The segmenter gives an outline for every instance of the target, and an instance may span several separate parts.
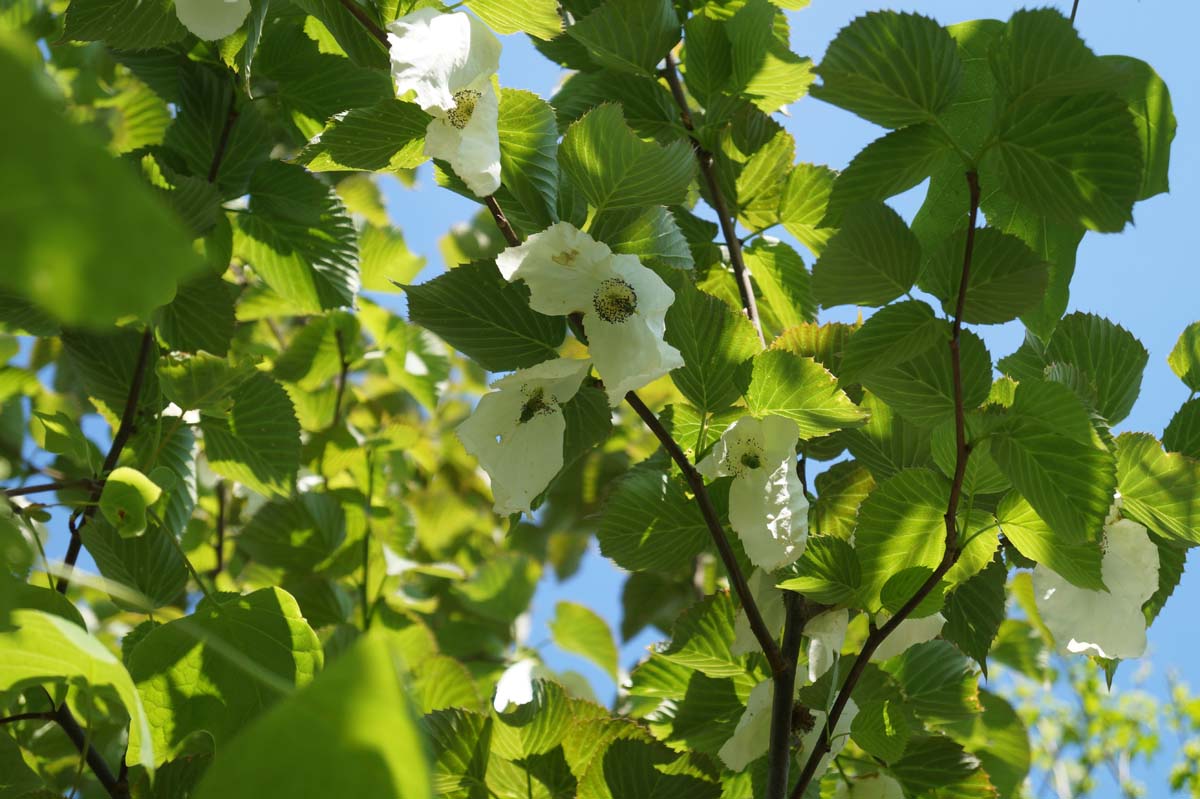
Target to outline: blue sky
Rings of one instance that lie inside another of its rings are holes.
[[[1137,205],[1134,226],[1117,235],[1087,234],[1080,248],[1069,310],[1089,311],[1116,320],[1133,332],[1151,352],[1140,398],[1132,414],[1118,429],[1160,432],[1189,393],[1170,371],[1165,360],[1182,328],[1200,317],[1200,270],[1190,238],[1193,211],[1200,207],[1200,184],[1197,173],[1200,139],[1192,127],[1200,115],[1200,81],[1196,77],[1194,31],[1200,20],[1200,4],[1162,0],[1081,0],[1077,23],[1086,42],[1099,54],[1123,54],[1141,58],[1154,66],[1170,87],[1179,127],[1172,154],[1170,192]],[[622,572],[593,550],[578,575],[559,585],[552,576],[544,580],[534,601],[531,644],[538,645],[552,668],[577,670],[588,676],[602,700],[612,697],[613,683],[596,668],[549,645],[546,624],[560,598],[586,603],[618,626]],[[839,29],[860,13],[883,7],[923,13],[945,24],[980,18],[1006,19],[1023,4],[998,0],[935,0],[865,3],[854,0],[814,0],[809,9],[790,13],[793,51],[818,60]],[[796,140],[798,159],[843,168],[857,151],[884,131],[840,109],[807,98],[793,105],[782,122]],[[442,268],[437,242],[451,224],[471,218],[478,205],[435,187],[427,166],[415,192],[391,183],[386,191],[392,216],[403,229],[412,249],[430,259],[425,278]],[[1169,668],[1200,689],[1200,668],[1193,664],[1200,652],[1189,611],[1200,605],[1200,575],[1193,566],[1150,632],[1151,685],[1158,685]],[[505,37],[500,76],[502,85],[531,90],[548,99],[561,75],[520,36]],[[1008,325],[978,328],[994,358],[1012,352],[1024,337],[1019,322]],[[647,631],[621,647],[621,667],[630,668],[660,636]],[[1165,796],[1166,761],[1140,776],[1148,782],[1151,796]],[[923,185],[893,201],[896,209],[909,218],[923,197]],[[1135,669],[1129,664],[1118,675],[1117,690],[1129,684]],[[1112,786],[1102,786],[1097,797],[1118,796]],[[846,318],[846,311],[822,315],[822,321]],[[1071,3],[1058,2],[1065,14]]]

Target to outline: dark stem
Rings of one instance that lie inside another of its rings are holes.
[[[1080,0],[1074,0],[1070,14],[1069,18],[1071,23],[1074,24],[1076,17],[1079,5]]]
[[[673,55],[668,53],[665,59],[665,67],[662,73],[680,110],[681,121],[687,130],[715,211],[728,249],[743,308],[754,327],[761,343],[766,344],[749,273],[745,265],[741,239],[737,236],[735,224],[719,185],[714,167],[714,156],[702,146],[692,134],[694,128],[686,97],[676,67]]]
[[[59,576],[56,588],[60,593],[66,593],[70,583],[70,575],[81,551],[82,543],[79,531],[94,517],[107,475],[115,468],[123,450],[134,431],[135,419],[146,369],[153,341],[152,331],[147,327],[143,333],[127,399],[118,427],[101,469],[101,479],[94,482],[86,508],[82,512],[81,521],[76,525],[74,517],[70,525],[71,537],[65,557],[63,573]]]
[[[357,19],[372,36],[376,40],[384,46],[385,50],[390,50],[390,47],[386,31],[367,14],[366,11],[353,0],[340,0],[342,6]]]
[[[209,572],[209,576],[214,582],[223,569],[223,552],[225,535],[227,490],[225,480],[218,480],[215,486],[215,492],[217,503],[217,513],[215,521],[215,544],[216,562],[214,568]]]
[[[659,441],[670,457],[679,467],[691,489],[727,572],[732,587],[741,602],[753,632],[767,658],[774,678],[778,680],[787,672],[787,664],[772,633],[766,626],[716,512],[702,477],[660,421],[634,391],[625,394],[625,399]]]
[[[335,337],[340,363],[340,367],[336,384],[335,404],[333,412],[333,417],[329,427],[331,429],[337,426],[341,419],[341,412],[350,364],[346,357],[345,344],[341,329],[336,329]]]
[[[861,651],[850,670],[829,711],[823,733],[807,760],[790,799],[801,799],[814,776],[821,759],[831,748],[831,735],[872,655],[887,637],[920,605],[957,561],[960,553],[956,520],[970,449],[966,439],[964,396],[961,373],[960,346],[963,313],[969,281],[980,199],[980,189],[977,171],[966,172],[970,201],[969,225],[967,229],[962,268],[950,343],[955,409],[956,462],[944,520],[946,542],[943,557],[936,568],[908,601],[883,625],[870,631]]]
[[[36,720],[51,721],[55,718],[53,713],[45,711],[39,712],[26,712],[0,718],[0,726],[27,720]]]
[[[93,485],[94,481],[90,479],[73,479],[69,480],[61,480],[46,484],[38,484],[7,489],[3,490],[4,495],[8,497],[22,496],[45,492],[58,491],[63,489],[88,487]]]
[[[231,89],[226,116],[210,165],[207,176],[207,183],[215,183],[219,173],[222,161],[226,152],[233,128],[238,117],[237,104],[237,90]]]
[[[794,592],[784,591],[786,618],[782,647],[782,654],[787,666],[784,674],[775,678],[769,741],[767,799],[782,799],[786,797],[791,759],[791,736],[797,662],[801,645],[802,634],[808,615],[804,597]]]
[[[115,799],[124,799],[129,796],[127,786],[115,777],[107,764],[96,749],[88,743],[86,733],[72,715],[65,702],[50,714],[54,721],[58,724],[80,753],[84,755],[86,762],[109,795]]]
[[[494,196],[489,195],[488,197],[484,198],[485,204],[491,213],[496,223],[509,246],[519,246],[522,241],[510,224]]]

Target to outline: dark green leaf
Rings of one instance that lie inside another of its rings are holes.
[[[744,392],[749,381],[749,360],[760,348],[754,329],[745,317],[732,311],[723,302],[693,287],[688,280],[682,280],[666,317],[667,332],[666,341],[679,349],[684,359],[684,366],[671,372],[672,379],[683,395],[701,412],[715,412],[732,405]]]
[[[920,271],[922,261],[920,244],[896,212],[885,204],[860,206],[826,245],[813,269],[813,283],[817,298],[824,307],[846,304],[879,306],[899,297],[911,289]]]

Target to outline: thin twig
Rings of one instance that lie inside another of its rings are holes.
[[[805,598],[797,592],[784,591],[786,618],[782,647],[782,654],[787,666],[784,674],[775,678],[769,741],[767,799],[784,799],[787,791],[791,759],[791,736],[797,662],[801,645],[802,634],[808,615]]]
[[[708,188],[712,206],[716,214],[725,239],[744,311],[754,327],[761,343],[766,344],[749,273],[745,264],[741,240],[737,234],[735,225],[720,187],[714,166],[714,156],[692,135],[694,127],[687,101],[676,67],[673,55],[669,51],[665,58],[665,66],[662,73],[680,110],[681,122],[688,131],[701,173]]]
[[[2,490],[6,497],[24,496],[38,493],[56,491],[72,488],[85,488],[93,485],[94,481],[86,478],[55,481],[51,483],[24,486]]]
[[[237,93],[236,89],[231,89],[227,108],[226,117],[216,145],[207,175],[207,182],[211,184],[216,182],[224,156],[226,152],[233,128],[238,117],[237,104]]]
[[[512,227],[494,196],[489,195],[484,200],[496,223],[509,246],[519,246],[521,242],[520,238]]]
[[[969,281],[980,199],[979,175],[973,170],[966,173],[970,199],[970,210],[961,275],[950,344],[955,410],[956,463],[944,521],[946,541],[943,557],[937,567],[908,601],[883,625],[870,631],[828,713],[823,732],[807,760],[790,799],[801,799],[812,780],[823,755],[830,751],[832,733],[872,655],[888,636],[920,605],[957,561],[961,551],[958,545],[957,513],[970,451],[965,432],[965,408],[960,359],[960,342],[963,314]]]
[[[223,554],[225,534],[226,516],[227,488],[225,480],[218,480],[214,488],[217,504],[217,513],[215,521],[215,546],[216,560],[214,568],[209,571],[209,578],[214,581],[224,568]]]
[[[754,634],[767,658],[774,678],[779,679],[787,672],[787,664],[775,640],[774,636],[766,626],[716,512],[702,477],[660,421],[634,391],[625,394],[625,399],[659,441],[670,457],[679,467],[690,487],[725,567],[732,587],[740,600]]]
[[[352,0],[340,0],[342,6],[357,19],[372,36],[377,41],[382,44],[385,50],[390,50],[387,32],[373,20],[369,16],[364,9]]]
[[[108,765],[100,754],[89,742],[85,732],[75,719],[65,702],[52,712],[51,716],[84,757],[86,762],[112,799],[125,799],[128,795],[128,789],[113,774]]]
[[[1070,14],[1069,20],[1073,24],[1075,22],[1080,0],[1074,0]]]
[[[50,721],[54,720],[54,714],[46,710],[41,712],[26,712],[0,718],[0,726],[27,720],[37,720]]]
[[[341,329],[335,329],[335,338],[340,363],[336,386],[335,403],[333,411],[333,417],[328,429],[336,428],[341,420],[342,407],[350,364],[346,356],[346,348]]]
[[[61,593],[66,593],[70,583],[70,575],[82,548],[80,530],[94,517],[107,475],[115,468],[122,452],[134,431],[135,419],[147,366],[153,342],[153,334],[148,326],[143,333],[127,399],[118,427],[101,469],[101,479],[94,484],[80,521],[73,517],[70,524],[71,537],[64,560],[63,571],[58,580],[56,588]]]

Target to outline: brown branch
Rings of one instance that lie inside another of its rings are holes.
[[[53,713],[46,711],[41,712],[26,712],[0,718],[0,726],[27,720],[36,720],[51,721],[55,719]]]
[[[753,632],[769,662],[773,677],[778,680],[788,671],[787,664],[772,633],[766,626],[716,512],[702,477],[660,421],[634,391],[625,394],[625,399],[659,441],[670,457],[679,467],[690,487],[725,567],[732,587],[740,600]]]
[[[809,617],[810,610],[803,595],[790,591],[784,591],[786,618],[782,647],[782,654],[787,667],[783,675],[775,677],[774,682],[768,758],[768,781],[766,799],[784,799],[787,791],[791,759],[791,737],[797,663],[801,646],[803,629]]]
[[[979,175],[973,170],[966,173],[970,200],[970,211],[961,274],[950,343],[955,409],[956,462],[944,520],[946,541],[943,556],[937,567],[908,601],[883,626],[872,628],[829,711],[823,732],[806,763],[790,799],[801,799],[812,780],[823,756],[830,751],[832,733],[872,655],[888,636],[915,611],[957,561],[960,554],[958,543],[957,515],[970,449],[966,439],[964,394],[961,374],[960,347],[962,319],[969,282],[980,199]]]
[[[56,588],[61,593],[66,593],[70,583],[70,575],[82,548],[80,531],[95,515],[107,475],[115,468],[122,452],[134,431],[135,419],[147,366],[153,342],[153,334],[148,326],[143,333],[129,391],[119,424],[111,445],[101,468],[101,480],[94,482],[86,508],[82,511],[80,523],[76,524],[76,516],[70,522],[71,537],[64,560],[64,569],[57,582]]]
[[[231,89],[225,120],[216,145],[207,175],[207,182],[211,184],[216,182],[224,156],[226,152],[233,128],[238,117],[237,105],[237,89]]]
[[[90,479],[70,479],[68,480],[61,480],[46,484],[38,484],[18,487],[3,490],[5,497],[16,497],[45,492],[58,491],[71,488],[85,488],[93,485],[94,481]]]
[[[217,503],[217,513],[215,521],[215,550],[216,560],[214,568],[210,570],[208,575],[213,582],[223,569],[224,565],[223,551],[225,538],[226,512],[226,505],[227,497],[225,480],[218,480],[214,487]]]
[[[1070,14],[1069,20],[1073,24],[1075,22],[1080,0],[1074,0]]]
[[[84,755],[86,762],[112,799],[126,799],[129,795],[128,786],[116,777],[98,751],[88,742],[86,733],[75,719],[65,703],[56,708],[50,715],[72,742],[79,752]]]
[[[374,39],[381,43],[385,50],[390,50],[387,32],[366,13],[366,11],[353,0],[340,0],[341,5],[361,23]]]
[[[694,136],[694,127],[687,101],[676,67],[673,55],[668,51],[665,60],[665,66],[662,73],[680,110],[681,122],[687,130],[703,177],[708,189],[712,206],[717,215],[720,226],[730,254],[730,258],[744,311],[754,327],[761,343],[766,344],[749,273],[746,268],[741,239],[737,236],[735,224],[718,182],[714,164],[714,156]]]
[[[520,246],[521,240],[514,230],[494,196],[489,195],[484,200],[496,223],[509,246]]]

